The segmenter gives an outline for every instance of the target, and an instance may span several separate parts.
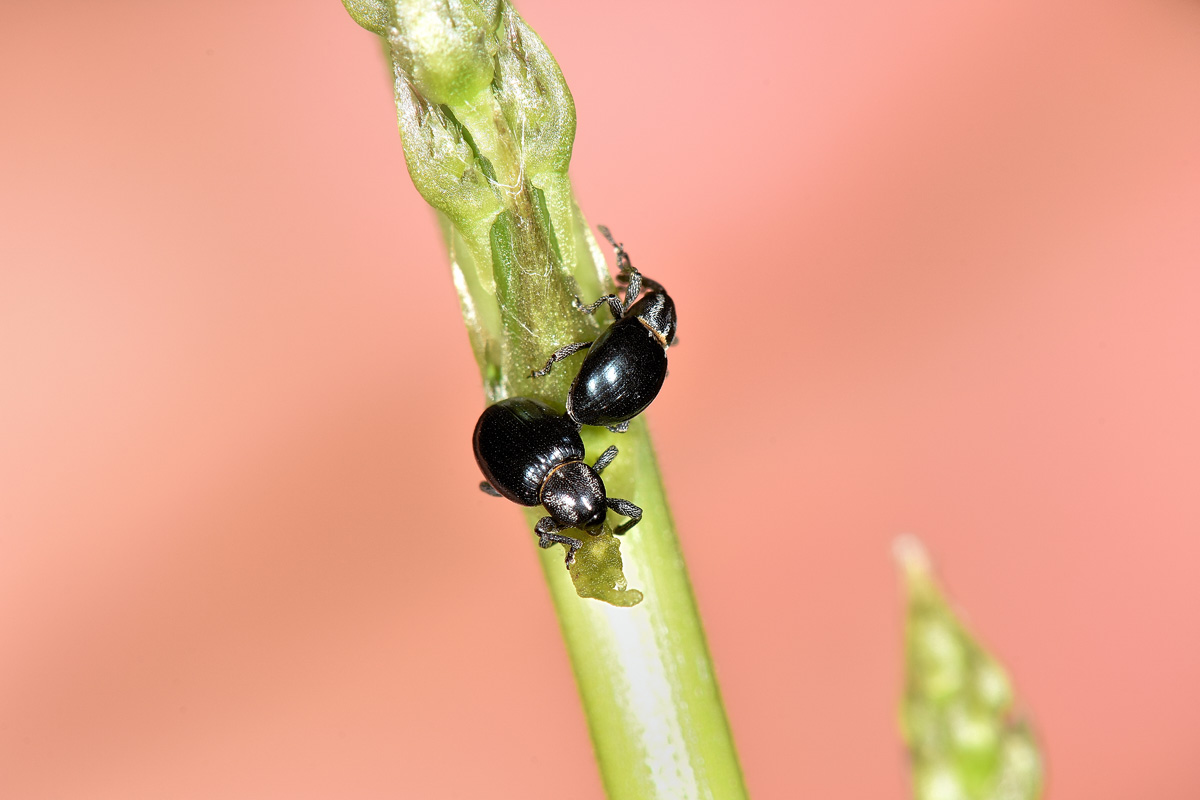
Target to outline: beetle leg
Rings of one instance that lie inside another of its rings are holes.
[[[642,289],[642,280],[641,273],[635,268],[630,267],[629,273],[622,273],[627,275],[627,280],[625,300],[623,312],[628,310],[636,300]]]
[[[488,482],[484,481],[479,483],[479,489],[484,493],[494,497],[502,497],[501,493],[491,486]]]
[[[594,471],[599,475],[617,456],[619,451],[616,446],[609,446],[599,457],[593,466]]]
[[[606,503],[608,507],[617,513],[630,518],[627,522],[614,528],[613,533],[619,535],[623,534],[632,528],[640,522],[643,513],[641,508],[626,500],[615,498],[607,498]]]
[[[591,314],[602,304],[607,303],[615,319],[621,319],[623,315],[624,311],[620,298],[614,294],[609,294],[603,296],[593,303],[588,305],[584,305],[580,302],[576,307],[584,313]]]
[[[626,420],[615,425],[605,426],[609,431],[616,433],[625,433],[628,429],[630,425],[630,420]]]
[[[582,545],[580,540],[558,533],[559,529],[551,517],[547,516],[540,519],[535,528],[535,532],[539,537],[539,546],[545,550],[557,543],[568,545],[568,551],[565,562],[568,568],[575,562],[575,554]]]
[[[546,375],[551,371],[553,364],[570,356],[582,349],[589,348],[593,342],[571,343],[561,348],[554,353],[542,368],[531,373],[531,377],[541,377]]]

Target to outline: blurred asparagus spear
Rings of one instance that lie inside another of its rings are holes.
[[[1043,763],[1028,724],[1015,714],[1012,687],[1002,666],[977,643],[956,616],[935,581],[926,551],[915,538],[905,537],[896,542],[895,553],[907,587],[908,603],[905,638],[906,676],[901,711],[901,729],[911,757],[914,797],[918,800],[1033,800],[1042,794]]]
[[[393,72],[399,128],[412,183],[439,215],[471,345],[488,402],[515,395],[534,396],[561,409],[580,357],[536,381],[529,376],[558,346],[596,338],[601,323],[572,306],[578,296],[589,301],[615,289],[602,254],[575,201],[567,173],[575,131],[574,103],[560,70],[541,41],[506,0],[342,0],[353,19],[385,40]],[[611,799],[745,798],[741,773],[645,423],[638,418],[625,436],[587,427],[583,437],[589,454],[616,443],[621,455],[603,474],[610,495],[628,498],[644,509],[643,521],[621,542],[608,531],[586,540],[569,575],[557,548],[541,556],[584,704],[604,783]],[[537,510],[527,517],[527,542],[536,541],[530,532]],[[496,575],[495,586],[501,591],[507,576]],[[626,575],[645,591],[628,589]]]

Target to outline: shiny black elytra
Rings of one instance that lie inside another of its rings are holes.
[[[539,401],[524,396],[503,400],[486,408],[475,427],[473,444],[476,460],[486,480],[479,488],[486,493],[507,498],[524,506],[544,505],[549,514],[535,525],[542,549],[559,542],[568,546],[566,564],[570,566],[582,542],[559,532],[566,529],[577,528],[596,534],[610,509],[631,519],[614,529],[614,533],[622,534],[640,521],[643,510],[629,501],[607,497],[600,473],[619,455],[616,446],[607,448],[591,467],[584,462],[585,450],[576,423]]]
[[[567,415],[580,424],[603,425],[616,432],[626,432],[630,420],[650,405],[660,391],[667,374],[667,349],[676,342],[677,317],[674,303],[661,285],[643,276],[633,266],[623,246],[615,241],[607,228],[599,226],[601,232],[614,248],[618,261],[619,272],[617,280],[626,284],[624,303],[616,294],[606,295],[580,310],[590,314],[603,304],[608,304],[615,321],[593,342],[572,343],[557,350],[542,368],[532,373],[534,378],[548,374],[556,363],[585,348],[590,348],[570,388],[567,401]],[[636,299],[644,286],[649,291],[640,299]]]

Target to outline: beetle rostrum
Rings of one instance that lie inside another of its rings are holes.
[[[590,314],[606,303],[615,320],[595,341],[568,344],[555,352],[542,368],[532,373],[533,377],[546,376],[554,364],[585,348],[589,350],[570,388],[567,401],[567,415],[579,424],[602,425],[616,432],[624,432],[632,419],[650,405],[660,391],[667,374],[667,349],[676,342],[677,315],[673,301],[661,285],[641,275],[633,265],[622,245],[616,242],[606,227],[598,226],[601,232],[614,248],[619,266],[618,281],[626,284],[624,300],[614,294],[606,295],[587,306],[580,305],[580,310]],[[648,291],[638,299],[643,288]]]
[[[614,533],[622,534],[637,524],[642,516],[642,510],[629,501],[608,497],[600,474],[618,455],[618,448],[609,446],[591,466],[584,461],[585,449],[576,423],[540,401],[525,397],[515,397],[503,400],[484,409],[474,430],[473,445],[476,460],[486,480],[479,488],[486,493],[506,498],[525,506],[543,505],[548,513],[534,526],[541,548],[548,548],[559,542],[568,546],[566,565],[571,565],[582,542],[561,532],[575,527],[597,535],[610,509],[630,519],[614,529]]]

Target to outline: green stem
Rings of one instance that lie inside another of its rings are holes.
[[[470,340],[489,403],[510,396],[534,396],[560,409],[583,354],[562,362],[544,379],[529,376],[553,351],[567,343],[596,339],[602,322],[572,306],[580,296],[589,301],[614,288],[602,255],[575,201],[567,173],[575,129],[574,104],[554,58],[506,0],[342,0],[357,22],[385,38],[395,80],[399,126],[412,183],[439,213]],[[603,474],[610,495],[629,499],[644,510],[643,521],[626,536],[577,534],[585,541],[570,572],[564,569],[562,549],[540,553],[579,687],[606,790],[613,800],[738,799],[746,796],[739,765],[648,432],[639,418],[623,436],[595,427],[583,430],[586,451],[594,456],[615,443],[621,454]],[[535,508],[528,513],[529,529],[542,512]]]
[[[646,598],[632,609],[579,600],[556,552],[542,559],[584,705],[603,781],[610,798],[712,798],[736,800],[747,796],[678,541],[666,503],[654,453],[645,426],[639,420],[621,440],[622,456],[604,474],[615,495],[632,497],[646,509],[644,521],[624,538],[625,569],[631,583],[641,587]],[[632,456],[618,473],[615,468],[627,454]]]

